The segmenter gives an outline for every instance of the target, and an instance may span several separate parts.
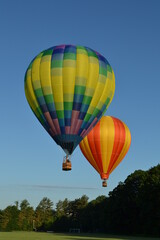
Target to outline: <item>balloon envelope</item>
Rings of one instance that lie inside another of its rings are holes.
[[[128,126],[120,120],[116,118],[108,116],[103,116],[97,124],[90,132],[81,142],[79,146],[83,154],[89,162],[97,171],[100,175],[102,179],[108,179],[108,178],[111,173],[119,164],[123,159],[128,151],[129,148],[131,143],[131,136]]]
[[[114,73],[109,63],[103,56],[87,47],[68,45],[63,45],[59,46],[56,46],[43,51],[33,59],[26,72],[25,79],[25,92],[29,105],[40,122],[56,143],[62,147],[66,154],[71,154],[78,144],[99,120],[108,107],[113,97],[115,89],[115,80]]]

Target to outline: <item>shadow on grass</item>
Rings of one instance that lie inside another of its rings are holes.
[[[134,240],[138,239],[136,240],[140,239],[140,238],[125,236],[118,236],[112,235],[96,234],[65,234],[66,238],[69,240],[101,240],[99,239],[104,240],[102,239],[106,240],[104,239],[112,240],[110,239],[117,240]]]
[[[146,237],[130,236],[119,236],[113,235],[97,234],[65,234],[66,239],[69,240],[108,240],[106,239],[111,240],[158,240],[159,238]]]

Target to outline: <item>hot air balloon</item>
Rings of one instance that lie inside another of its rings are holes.
[[[112,100],[115,89],[115,79],[113,70],[107,60],[100,54],[87,47],[68,45],[62,45],[58,46],[55,46],[43,51],[32,60],[25,74],[25,94],[28,102],[33,112],[39,121],[56,143],[62,147],[66,154],[63,164],[63,170],[70,170],[71,168],[70,156],[79,143],[99,120],[108,107]]]
[[[89,162],[96,170],[100,175],[103,181],[102,186],[104,187],[108,186],[106,181],[109,177],[112,172],[119,164],[123,159],[128,151],[131,143],[131,136],[130,131],[126,124],[120,120],[114,117],[108,116],[103,116],[94,128],[90,132],[80,143],[79,145],[82,152],[85,157]]]

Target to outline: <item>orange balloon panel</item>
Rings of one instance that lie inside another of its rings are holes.
[[[129,148],[131,143],[131,136],[129,128],[120,120],[116,118],[108,116],[105,116],[101,118],[101,119],[88,135],[82,140],[79,146],[83,154],[90,163],[97,171],[100,175],[102,179],[108,179],[108,178],[111,173],[119,164],[123,159],[128,151]]]

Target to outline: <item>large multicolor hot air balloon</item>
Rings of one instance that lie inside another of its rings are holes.
[[[33,59],[28,68],[25,75],[25,92],[29,105],[40,122],[56,143],[62,147],[66,154],[65,160],[63,164],[63,170],[67,170],[71,169],[71,165],[69,157],[80,142],[98,121],[106,110],[111,102],[115,91],[115,80],[114,73],[109,63],[103,56],[87,47],[68,45],[63,45],[59,46],[56,46],[43,51]]]
[[[104,116],[90,132],[80,143],[80,148],[83,154],[89,162],[97,171],[100,175],[103,182],[103,186],[106,188],[107,184],[106,180],[110,177],[109,176],[112,172],[119,164],[123,159],[128,151],[131,143],[131,136],[128,126],[120,120],[116,118],[108,116]]]

